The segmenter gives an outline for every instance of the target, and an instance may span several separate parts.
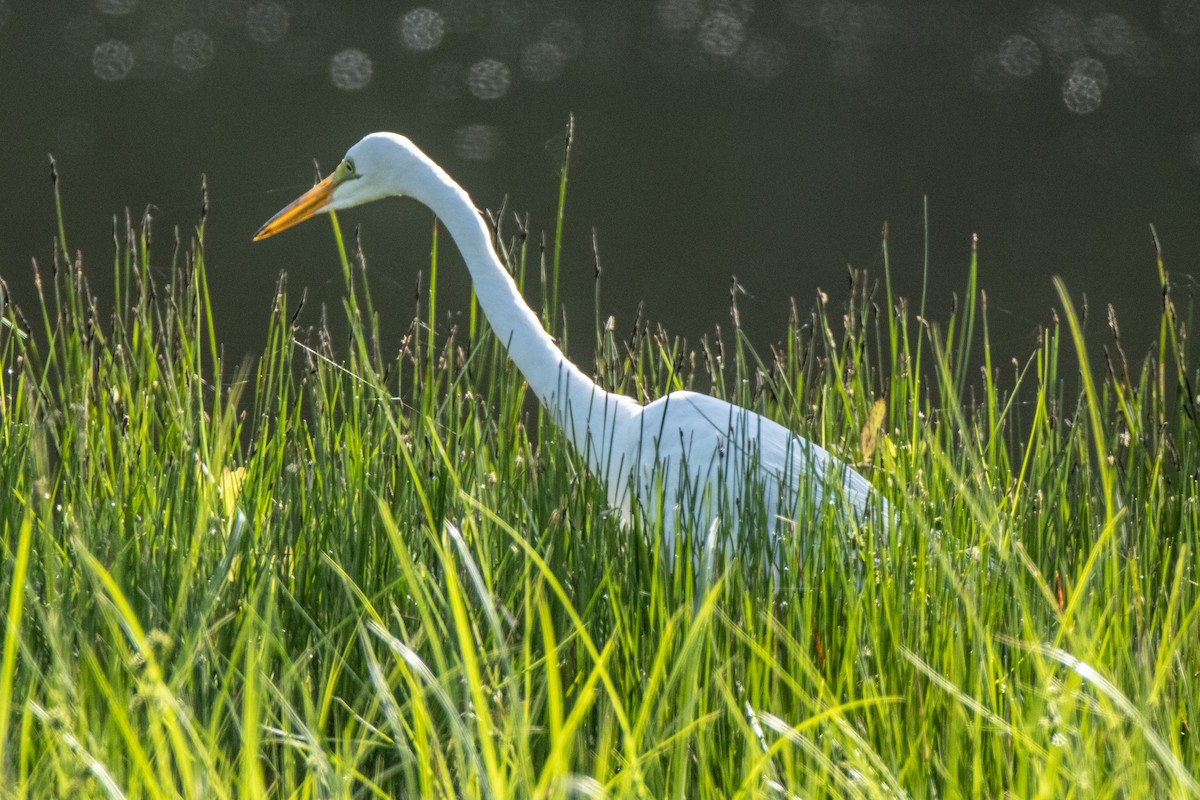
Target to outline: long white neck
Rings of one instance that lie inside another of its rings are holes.
[[[494,332],[542,404],[597,475],[615,466],[610,459],[611,445],[618,428],[631,419],[640,406],[631,398],[605,391],[567,359],[524,300],[516,284],[494,250],[489,229],[467,193],[433,162],[424,158],[430,174],[410,195],[430,208],[450,232],[472,276],[477,299]]]

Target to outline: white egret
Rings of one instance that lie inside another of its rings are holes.
[[[489,228],[466,192],[407,138],[393,133],[370,133],[348,151],[334,172],[270,219],[254,236],[257,242],[319,213],[348,208],[390,196],[409,196],[431,209],[452,236],[472,276],[477,299],[493,330],[539,400],[605,488],[608,502],[628,520],[635,502],[651,527],[660,521],[668,549],[684,524],[702,537],[714,517],[722,515],[734,532],[750,524],[763,525],[771,532],[805,526],[820,513],[840,513],[847,522],[869,517],[874,492],[869,481],[822,448],[763,416],[714,397],[690,391],[675,391],[644,406],[635,399],[606,391],[567,359],[530,309],[493,248]],[[886,502],[876,498],[880,513],[886,514]]]

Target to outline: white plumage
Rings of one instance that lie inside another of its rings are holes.
[[[319,212],[351,207],[389,196],[411,196],[437,214],[455,241],[473,278],[476,296],[494,332],[556,424],[586,460],[589,469],[605,486],[608,502],[628,519],[635,502],[652,528],[660,522],[670,548],[684,524],[701,536],[719,515],[735,533],[746,524],[765,525],[773,532],[803,527],[819,513],[837,513],[848,523],[869,518],[873,504],[885,515],[886,505],[864,477],[817,445],[758,414],[713,397],[688,391],[674,392],[643,407],[634,399],[605,391],[567,359],[541,325],[493,249],[487,225],[464,190],[403,135],[374,132],[352,146],[335,172],[271,219],[254,237],[264,239]]]

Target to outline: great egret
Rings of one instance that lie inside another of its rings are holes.
[[[865,478],[822,448],[759,414],[707,395],[689,391],[675,391],[644,406],[633,399],[603,389],[565,357],[529,307],[494,250],[488,226],[466,192],[408,139],[393,132],[371,133],[349,149],[335,171],[274,216],[254,235],[257,242],[322,212],[340,210],[390,196],[409,196],[429,207],[453,237],[473,278],[476,296],[494,332],[553,419],[605,487],[608,501],[628,521],[635,501],[651,527],[660,522],[669,549],[683,524],[702,534],[714,518],[721,515],[735,533],[753,521],[772,531],[806,525],[819,513],[837,513],[858,521],[869,515],[873,488]],[[879,498],[879,509],[886,514],[886,503]]]

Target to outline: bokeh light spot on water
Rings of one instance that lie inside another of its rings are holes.
[[[520,60],[521,70],[525,77],[534,82],[547,82],[555,80],[561,73],[564,62],[564,55],[557,45],[544,41],[538,41],[531,44],[523,49]]]
[[[454,133],[453,139],[455,153],[461,158],[469,160],[481,161],[490,160],[494,158],[499,148],[501,138],[499,130],[495,126],[484,124],[470,124],[459,127]]]
[[[97,11],[104,14],[117,16],[128,14],[136,10],[138,4],[138,0],[96,0],[96,5]]]
[[[1014,77],[1023,78],[1031,76],[1039,70],[1042,64],[1042,57],[1040,49],[1036,43],[1028,37],[1021,34],[1015,34],[1005,39],[998,48],[998,57],[999,63],[1003,70]]]
[[[92,62],[93,71],[97,78],[110,82],[118,81],[126,78],[134,67],[135,59],[133,49],[127,44],[119,40],[113,39],[101,43],[94,48]]]
[[[415,52],[427,52],[439,46],[444,38],[446,26],[444,18],[436,11],[425,7],[417,7],[403,14],[398,21],[397,26],[400,40],[404,47]]]
[[[725,11],[718,11],[705,18],[699,25],[696,38],[697,43],[705,53],[720,58],[727,58],[735,54],[742,45],[746,37],[745,26],[739,18]]]
[[[1164,25],[1173,32],[1179,34],[1193,34],[1200,30],[1200,0],[1165,0],[1162,7],[1161,16]]]
[[[287,10],[280,3],[269,0],[253,4],[247,11],[245,19],[245,26],[247,34],[253,41],[264,44],[279,42],[285,38],[290,26],[290,16]]]
[[[485,100],[493,100],[501,98],[508,92],[511,82],[511,76],[509,68],[502,62],[496,59],[487,58],[474,63],[468,70],[466,81],[468,89],[473,96]]]
[[[1097,53],[1110,56],[1121,54],[1130,50],[1133,45],[1134,35],[1133,26],[1124,18],[1116,13],[1099,13],[1089,21],[1086,28],[1086,35],[1089,46]]]
[[[1064,103],[1069,110],[1077,114],[1091,114],[1100,107],[1102,98],[1102,89],[1094,78],[1081,74],[1069,74],[1062,85],[1062,95]]]
[[[777,39],[764,37],[754,37],[749,40],[738,53],[735,59],[735,75],[751,86],[760,87],[768,84],[781,75],[788,63],[788,52],[786,46]]]
[[[370,84],[373,74],[373,65],[369,56],[363,51],[352,48],[348,48],[337,53],[331,58],[329,70],[332,83],[338,89],[349,91],[361,90]]]
[[[698,24],[703,15],[704,7],[701,0],[660,0],[657,6],[657,15],[660,22],[668,31],[678,34],[692,29]]]
[[[172,46],[172,62],[181,69],[189,72],[203,70],[211,61],[215,51],[215,46],[211,37],[201,29],[190,29],[178,33],[174,38]]]
[[[1102,93],[1109,87],[1109,77],[1105,65],[1100,61],[1094,58],[1086,56],[1073,61],[1068,70],[1068,75],[1081,75],[1091,78],[1097,85]]]

